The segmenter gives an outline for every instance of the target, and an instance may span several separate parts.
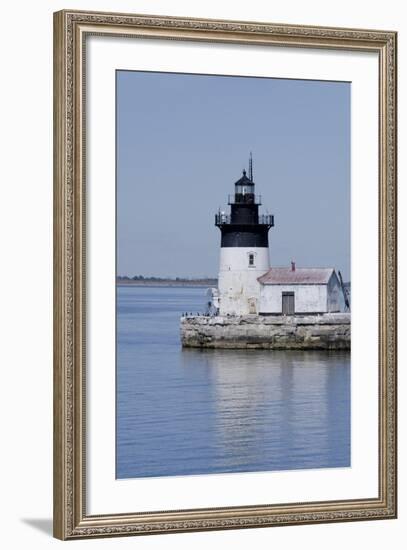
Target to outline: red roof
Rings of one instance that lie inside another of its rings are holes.
[[[334,272],[333,268],[296,268],[293,270],[289,267],[274,267],[257,279],[262,284],[327,284],[330,278]]]

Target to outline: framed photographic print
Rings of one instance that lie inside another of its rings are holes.
[[[313,27],[65,10],[54,15],[54,535],[61,539],[396,518],[396,32],[388,31]]]

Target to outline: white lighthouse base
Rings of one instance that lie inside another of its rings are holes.
[[[269,251],[268,247],[257,248],[235,247],[222,247],[220,254],[220,267],[218,284],[219,294],[219,314],[224,316],[227,315],[247,315],[259,313],[260,290],[260,284],[257,279],[269,270]]]

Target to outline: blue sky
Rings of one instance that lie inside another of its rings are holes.
[[[253,152],[256,193],[262,196],[261,212],[275,214],[275,227],[270,230],[270,265],[283,266],[295,259],[297,266],[333,267],[340,269],[347,281],[350,273],[350,83],[332,82],[117,71],[117,271],[119,275],[188,276],[217,276],[219,256],[220,232],[214,225],[214,215],[220,206],[225,208],[234,183],[248,164],[249,151]]]

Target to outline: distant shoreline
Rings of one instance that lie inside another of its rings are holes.
[[[135,279],[137,280],[129,279],[116,279],[116,286],[125,286],[148,287],[181,287],[200,288],[204,288],[217,287],[217,279],[207,279],[187,280],[179,279],[181,280],[169,279]]]

